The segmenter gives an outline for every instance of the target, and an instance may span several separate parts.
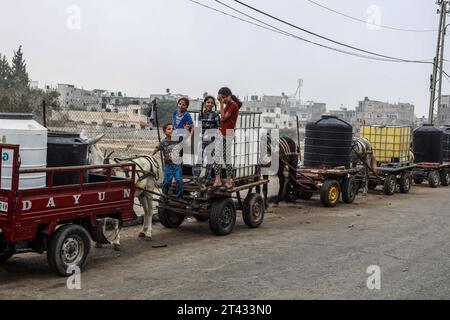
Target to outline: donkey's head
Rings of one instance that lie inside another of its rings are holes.
[[[88,138],[85,132],[83,130],[80,135],[80,138],[84,140],[89,146],[88,147],[88,163],[91,165],[100,165],[104,164],[105,158],[104,154],[102,152],[96,144],[104,137],[104,134],[100,134],[95,137],[91,138]]]

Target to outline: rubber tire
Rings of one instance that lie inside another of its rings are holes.
[[[400,192],[405,194],[409,192],[411,188],[412,184],[412,178],[410,174],[408,173],[403,173],[400,178],[399,187],[400,185]]]
[[[297,199],[295,199],[294,187],[290,185],[289,180],[288,180],[284,183],[281,198],[282,196],[282,201],[286,202],[288,203],[293,202]]]
[[[434,170],[429,173],[428,180],[429,186],[432,188],[436,188],[440,185],[441,179],[439,172],[440,171]]]
[[[60,255],[64,241],[70,236],[75,236],[79,238],[78,240],[83,241],[84,251],[79,263],[75,265],[81,269],[82,269],[84,265],[89,254],[90,248],[91,239],[89,234],[87,230],[83,227],[79,225],[73,224],[69,224],[60,227],[52,236],[49,242],[47,253],[47,260],[51,270],[52,270],[61,276],[69,276],[73,273],[67,273],[68,269],[71,265],[66,264],[62,259]]]
[[[245,224],[250,228],[255,228],[259,227],[262,223],[264,219],[264,215],[265,211],[264,201],[261,195],[256,193],[250,193],[244,201],[243,206],[242,216]],[[253,214],[255,206],[259,206],[260,210],[259,216],[256,219]]]
[[[320,199],[322,203],[325,207],[335,207],[340,197],[341,189],[340,184],[335,180],[326,180],[321,187],[320,192]],[[336,187],[338,193],[334,202],[329,197],[330,192],[333,187]]]
[[[385,195],[389,195],[389,196],[394,194],[396,190],[397,184],[397,179],[396,175],[388,175],[385,179],[383,189]]]
[[[371,190],[375,190],[378,185],[378,182],[373,180],[369,180],[368,185],[368,189]]]
[[[167,228],[170,229],[175,229],[179,227],[183,222],[185,218],[185,215],[180,213],[174,212],[168,209],[159,207],[161,208],[158,208],[158,216],[161,224]]]
[[[199,215],[195,214],[197,215],[194,215],[194,218],[199,222],[204,222],[208,221],[209,217],[207,216]]]
[[[353,176],[348,177],[350,178],[345,178],[343,183],[342,186],[342,199],[344,203],[349,204],[353,203],[356,197],[358,189],[358,185],[355,177]]]
[[[209,223],[211,231],[216,235],[221,236],[227,235],[231,233],[235,225],[236,219],[236,211],[234,203],[231,198],[222,199],[214,201],[211,207],[210,212],[210,216]],[[220,221],[223,215],[225,209],[231,210],[231,217],[230,222],[226,225],[222,225]]]
[[[422,177],[414,177],[413,179],[415,184],[418,184],[419,185],[423,183],[424,182],[424,178]]]
[[[299,196],[302,200],[310,200],[312,198],[313,194],[313,192],[305,191],[300,191]]]
[[[0,263],[4,263],[10,259],[14,254],[12,253],[0,253]]]
[[[441,173],[441,185],[444,186],[449,186],[450,184],[450,170],[448,169],[443,169]]]

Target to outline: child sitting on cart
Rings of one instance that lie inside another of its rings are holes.
[[[169,194],[173,179],[175,179],[176,185],[176,196],[180,199],[183,195],[183,187],[182,164],[181,152],[184,146],[190,143],[192,132],[189,132],[182,142],[172,138],[174,129],[173,123],[168,123],[163,126],[163,131],[166,136],[160,143],[153,152],[152,155],[153,156],[160,151],[163,153],[164,169],[164,176],[162,192],[167,195]]]

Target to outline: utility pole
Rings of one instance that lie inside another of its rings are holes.
[[[449,7],[448,5],[450,0],[437,0],[437,5],[439,5],[438,13],[440,13],[440,19],[438,37],[437,44],[436,55],[433,62],[433,72],[430,79],[430,95],[429,118],[428,120],[430,124],[435,124],[435,114],[437,114],[441,104],[441,100],[443,72],[444,48],[445,42],[446,26],[446,17],[449,12]],[[439,121],[438,117],[436,121]]]

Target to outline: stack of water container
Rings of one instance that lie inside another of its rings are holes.
[[[32,114],[18,114],[0,113],[0,140],[2,144],[13,144],[20,145],[21,169],[30,169],[45,168],[47,164],[47,129],[32,119]],[[3,150],[2,154],[1,189],[7,190],[11,189],[13,158],[13,151],[9,150]],[[46,173],[37,173],[35,174],[26,174],[20,176],[19,187],[20,190],[41,188],[46,186]]]

